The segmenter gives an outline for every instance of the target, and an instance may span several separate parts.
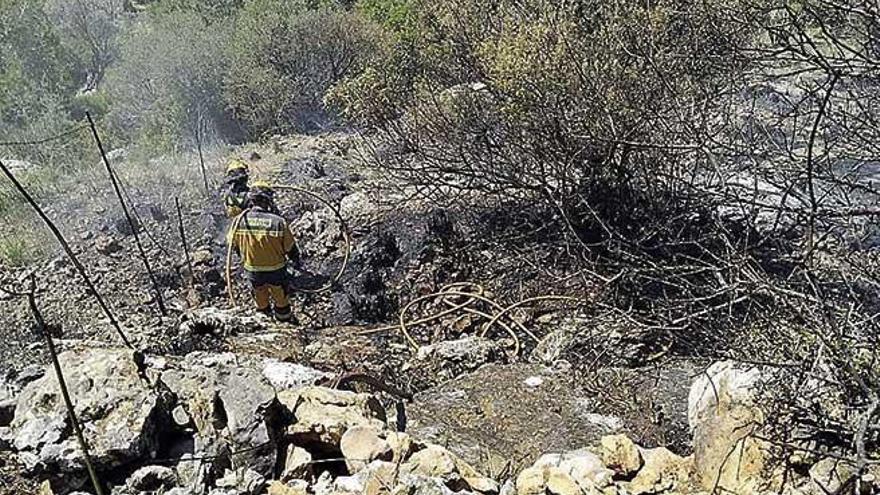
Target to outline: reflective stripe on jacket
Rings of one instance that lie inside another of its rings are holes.
[[[251,272],[268,272],[283,269],[287,262],[287,253],[295,246],[295,240],[285,220],[280,216],[266,211],[261,208],[254,208],[247,211],[233,221],[226,239],[240,254],[244,269]]]

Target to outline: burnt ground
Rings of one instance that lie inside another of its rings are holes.
[[[345,252],[335,214],[319,202],[298,192],[279,192],[278,203],[298,234],[304,264],[294,281],[296,325],[265,324],[257,328],[215,328],[210,324],[180,326],[190,312],[210,307],[249,316],[245,286],[236,283],[237,305],[229,303],[222,278],[226,254],[223,236],[227,223],[215,190],[206,195],[194,173],[136,174],[129,168],[129,192],[142,223],[141,233],[169,311],[164,318],[157,313],[154,295],[130,232],[112,196],[73,191],[52,199],[49,209],[135,345],[157,354],[184,354],[194,349],[227,350],[273,356],[336,372],[357,371],[379,376],[395,387],[416,393],[416,399],[406,406],[410,427],[440,442],[472,449],[461,454],[487,469],[498,471],[496,457],[524,463],[543,450],[579,447],[610,431],[627,431],[644,445],[666,445],[682,453],[687,452],[686,394],[699,363],[667,360],[644,369],[644,359],[663,347],[612,314],[559,301],[544,302],[513,311],[511,315],[541,341],[522,336],[523,352],[515,358],[499,352],[494,357],[451,369],[417,359],[394,325],[404,304],[457,283],[478,284],[484,295],[503,304],[550,293],[589,296],[591,281],[569,264],[564,237],[539,223],[540,215],[508,205],[465,211],[406,201],[406,191],[396,189],[360,166],[357,137],[335,134],[323,136],[276,138],[268,145],[249,145],[231,152],[250,159],[254,176],[315,191],[337,205],[352,236],[352,252],[343,277],[329,292],[314,295],[298,289],[322,287],[341,265]],[[119,345],[119,338],[60,250],[26,268],[3,267],[0,274],[7,287],[32,271],[39,282],[39,304],[49,322],[59,327],[60,343],[86,340],[95,345]],[[24,302],[6,297],[0,319],[0,372],[9,373],[47,358]],[[479,315],[458,311],[410,329],[421,344],[447,341],[480,333],[484,320]],[[439,313],[462,301],[461,297],[431,298],[410,308],[411,320]],[[194,271],[190,274],[178,233],[173,196],[180,196]],[[219,185],[224,158],[209,160],[209,181]],[[542,384],[533,388],[522,385],[529,376],[542,376]],[[504,343],[505,333],[495,328],[488,337]],[[9,471],[9,460],[0,459],[0,473]],[[0,474],[0,486],[14,482]]]

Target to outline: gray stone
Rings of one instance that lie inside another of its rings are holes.
[[[95,250],[99,253],[103,255],[110,255],[121,251],[122,247],[116,239],[106,236],[99,236],[94,242]]]
[[[100,468],[119,465],[146,456],[155,448],[157,435],[153,435],[157,419],[163,409],[164,398],[142,381],[130,351],[126,350],[93,348],[62,353],[59,358],[76,411],[83,425],[85,436],[90,439],[93,460]],[[53,472],[69,473],[84,470],[83,459],[72,432],[54,372],[26,385],[19,396],[15,416],[11,424],[13,447],[20,452],[33,454],[19,457],[27,461],[27,468],[32,469],[38,466]]]
[[[234,468],[246,466],[264,475],[269,475],[274,467],[274,442],[269,433],[267,423],[277,412],[277,403],[274,390],[261,373],[256,360],[229,354],[191,353],[177,366],[162,373],[161,379],[176,396],[181,407],[185,408],[192,420],[195,430],[195,452],[201,455],[218,455],[228,448],[234,451],[247,450],[231,459]]]
[[[157,491],[161,489],[171,489],[176,483],[176,475],[173,469],[165,466],[145,466],[134,472],[127,480],[126,485],[133,490],[138,491]]]
[[[333,376],[331,373],[324,372],[305,366],[299,364],[283,362],[273,359],[267,359],[263,361],[262,370],[263,375],[276,390],[298,390],[305,387],[317,385],[320,382]]]
[[[20,390],[30,383],[46,375],[47,369],[39,365],[30,365],[21,369],[16,375],[11,385]]]
[[[384,410],[376,398],[370,395],[319,387],[308,387],[300,391],[294,413],[297,420],[289,429],[296,443],[303,445],[311,443],[323,443],[338,447],[342,436],[348,429],[357,426],[364,426],[380,431],[386,427]]]
[[[502,346],[496,341],[474,336],[468,336],[460,339],[440,342],[426,346],[420,347],[416,359],[422,362],[419,366],[423,368],[427,363],[431,368],[431,372],[441,379],[451,378],[463,372],[472,371],[487,363],[499,361],[503,361],[506,357]]]
[[[219,490],[223,495],[260,495],[266,487],[266,478],[262,475],[251,469],[242,468],[234,470],[227,470],[224,476],[216,481],[215,485]],[[217,490],[213,490],[209,493],[214,494]]]

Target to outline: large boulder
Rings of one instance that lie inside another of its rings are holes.
[[[698,483],[705,490],[722,489],[728,492],[746,495],[767,487],[768,481],[765,473],[769,458],[768,445],[754,436],[763,421],[763,414],[757,403],[762,382],[765,378],[759,368],[752,366],[742,366],[729,361],[712,364],[692,385],[688,402],[688,420],[693,431],[694,465]]]
[[[194,451],[201,455],[220,455],[230,450],[243,452],[229,458],[233,468],[247,467],[268,476],[274,468],[276,447],[275,440],[270,432],[270,425],[280,413],[275,390],[263,374],[258,362],[231,354],[211,354],[198,352],[187,355],[184,360],[161,374],[161,380],[177,397],[177,405],[186,413],[177,415],[191,418],[194,428]]]
[[[590,452],[581,450],[571,452],[543,455],[531,466],[520,472],[516,479],[515,486],[517,495],[537,495],[549,492],[558,495],[575,495],[600,493],[613,485],[613,472],[605,467],[599,457]]]
[[[414,402],[407,410],[408,420],[407,431],[416,437],[436,444],[447,445],[451,451],[483,472],[501,472],[513,459],[531,462],[546,451],[570,451],[598,441],[601,436],[615,432],[621,425],[613,418],[594,413],[590,403],[579,390],[570,373],[555,372],[539,365],[525,364],[488,364],[473,372],[416,395]]]
[[[370,427],[357,426],[347,430],[342,436],[340,442],[340,450],[345,458],[349,472],[357,472],[371,462],[378,459],[391,461],[393,457],[392,445],[386,440],[374,429]]]
[[[59,359],[77,416],[89,441],[93,460],[99,469],[123,464],[150,455],[158,444],[155,430],[164,411],[164,397],[142,379],[131,352],[127,350],[91,348],[61,353]],[[13,446],[28,469],[42,468],[56,475],[63,473],[82,472],[85,468],[82,453],[76,441],[54,371],[26,385],[19,396],[11,428]]]
[[[386,413],[376,398],[370,395],[321,387],[306,387],[299,392],[293,413],[297,421],[288,428],[288,433],[292,435],[294,443],[298,445],[323,445],[330,450],[338,451],[342,437],[348,429],[359,426],[381,431],[386,427]]]

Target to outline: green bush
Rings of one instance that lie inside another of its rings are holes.
[[[264,133],[314,129],[329,124],[332,116],[327,113],[322,102],[326,90],[342,78],[359,72],[379,49],[378,32],[363,16],[355,12],[336,7],[311,8],[313,2],[280,2],[276,0],[257,0],[247,4],[240,14],[230,48],[230,68],[225,81],[226,101],[236,116],[247,124],[252,135],[258,136]]]
[[[221,23],[207,28],[201,16],[192,12],[175,12],[164,14],[152,14],[138,20],[123,37],[119,62],[107,73],[106,90],[110,103],[109,119],[120,133],[154,150],[172,150],[189,144],[207,128],[217,131],[223,137],[235,136],[236,128],[227,118],[222,97],[222,78],[226,69],[225,44],[229,38],[230,28]]]
[[[0,1],[0,134],[7,134],[26,126],[36,117],[52,112],[59,112],[63,115],[63,105],[76,91],[77,81],[71,75],[74,62],[70,54],[63,46],[53,26],[43,13],[41,2],[18,0]]]
[[[576,218],[589,216],[591,195],[622,194],[658,187],[655,177],[678,166],[675,157],[663,146],[690,140],[689,131],[700,126],[701,116],[685,110],[699,103],[709,108],[726,75],[736,70],[736,61],[726,57],[747,34],[714,18],[719,6],[671,0],[650,3],[628,2],[527,0],[523,2],[484,2],[476,0],[415,0],[406,4],[416,37],[396,39],[395,47],[364,71],[348,78],[331,90],[327,100],[352,122],[374,131],[382,152],[379,167],[430,192],[459,197],[467,191],[542,200]],[[389,17],[403,2],[365,0],[362,9]],[[625,211],[631,207],[624,196],[608,202]]]

